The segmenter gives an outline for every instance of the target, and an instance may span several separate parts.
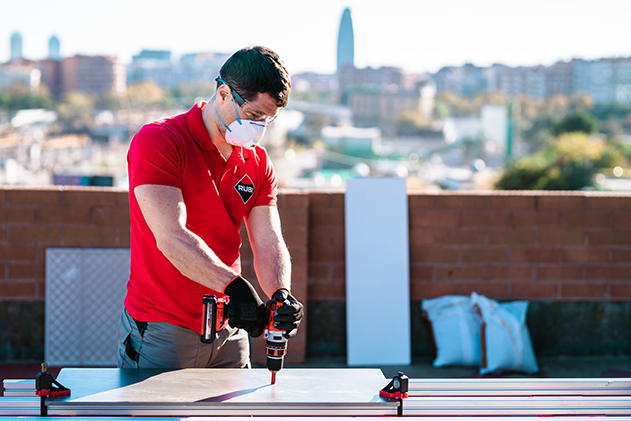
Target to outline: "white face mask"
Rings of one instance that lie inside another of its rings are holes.
[[[225,135],[225,139],[229,144],[254,149],[260,142],[265,133],[266,127],[265,123],[251,120],[243,120],[237,119],[227,127],[227,131]]]
[[[247,120],[241,120],[233,96],[232,100],[237,114],[237,119],[227,126],[219,116],[215,108],[215,101],[213,98],[213,108],[217,116],[226,129],[225,138],[229,144],[237,146],[242,146],[246,148],[253,149],[259,144],[265,132],[267,124],[261,121]]]

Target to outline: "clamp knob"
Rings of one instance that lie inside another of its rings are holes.
[[[409,378],[401,371],[399,371],[397,376],[394,377],[390,383],[379,392],[380,396],[393,399],[403,399],[408,397],[408,388]]]

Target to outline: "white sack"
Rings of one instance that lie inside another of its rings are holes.
[[[480,335],[480,320],[471,305],[471,300],[469,296],[449,296],[423,300],[421,305],[424,315],[430,322],[437,350],[437,356],[433,363],[436,368],[449,365],[479,365],[481,352]]]
[[[475,310],[479,312],[482,319],[481,338],[482,353],[480,361],[480,374],[490,373],[499,370],[511,370],[529,373],[537,372],[538,368],[526,322],[526,316],[528,305],[528,301],[518,301],[507,303],[500,303],[477,294],[474,291],[471,295],[471,304]]]

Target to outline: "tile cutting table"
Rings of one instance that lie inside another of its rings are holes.
[[[409,379],[406,386],[408,397],[401,399],[386,399],[379,395],[387,381],[379,369],[283,369],[275,385],[270,384],[269,372],[264,369],[241,370],[237,369],[133,370],[64,368],[56,380],[73,390],[70,396],[49,398],[45,402],[49,415],[78,421],[76,417],[176,417],[229,417],[234,421],[240,416],[276,417],[283,416],[287,421],[305,419],[313,421],[318,417],[331,421],[345,417],[362,417],[365,421],[385,416],[400,416],[427,421],[451,421],[463,416],[496,421],[516,416],[522,421],[534,421],[535,417],[552,416],[558,421],[564,418],[574,421],[588,417],[593,421],[599,418],[618,421],[631,421],[631,378],[555,379],[521,378],[443,379]],[[25,393],[24,398],[1,397],[0,415],[36,415],[39,399]],[[25,388],[19,380],[6,386]]]
[[[398,402],[384,399],[379,396],[379,391],[387,382],[380,369],[284,369],[279,374],[275,385],[270,385],[270,372],[266,369],[216,369],[138,370],[63,368],[56,380],[72,391],[70,396],[49,398],[46,403],[49,416],[82,416],[97,415],[120,416],[250,416],[314,416],[323,415],[368,416],[397,415]]]

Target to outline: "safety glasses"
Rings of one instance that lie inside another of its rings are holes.
[[[271,117],[260,111],[256,110],[249,105],[243,98],[231,85],[226,82],[219,76],[215,80],[229,87],[233,96],[235,102],[239,107],[243,109],[245,113],[252,116],[251,120],[258,121],[268,124],[275,120],[278,116]]]

